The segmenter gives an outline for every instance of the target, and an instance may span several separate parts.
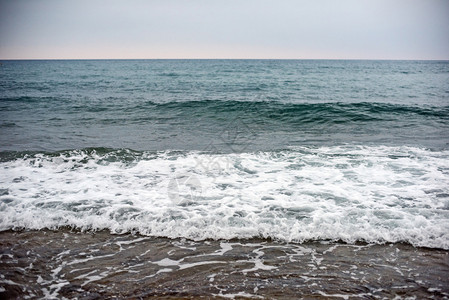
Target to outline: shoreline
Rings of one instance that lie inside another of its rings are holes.
[[[209,240],[201,241],[148,237],[135,234],[111,234],[107,231],[85,232],[65,228],[58,230],[40,230],[6,231],[0,232],[0,296],[10,298],[22,297],[111,298],[150,298],[154,297],[179,298],[217,297],[222,298],[290,298],[305,297],[349,299],[353,297],[387,298],[415,296],[419,298],[449,298],[449,286],[447,280],[449,272],[449,250],[421,248],[401,243],[380,245],[360,243],[350,244],[326,241],[297,244],[259,239],[219,241]]]
[[[185,237],[156,236],[143,234],[138,232],[113,232],[109,229],[84,229],[68,226],[62,226],[55,228],[32,229],[24,228],[17,228],[0,231],[0,235],[7,233],[20,235],[30,233],[41,232],[45,234],[52,233],[63,233],[76,235],[81,234],[96,236],[95,235],[105,236],[108,235],[112,237],[122,237],[139,239],[143,238],[145,239],[180,240],[193,243],[218,243],[222,242],[231,243],[272,243],[282,245],[293,245],[330,244],[334,244],[350,246],[388,246],[401,245],[405,247],[411,247],[420,250],[428,250],[449,251],[449,249],[438,247],[417,246],[406,241],[392,242],[387,241],[378,243],[374,242],[367,242],[362,240],[358,240],[352,243],[340,239],[336,240],[326,239],[315,240],[295,241],[289,241],[289,242],[272,238],[257,237],[247,238],[216,239],[212,238],[202,239],[197,240]]]

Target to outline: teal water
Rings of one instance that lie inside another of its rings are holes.
[[[335,145],[349,143],[384,145],[408,145],[439,149],[447,149],[449,139],[449,62],[427,61],[341,61],[275,60],[115,60],[109,61],[4,61],[0,69],[0,151],[22,151],[27,150],[50,151],[95,147],[126,148],[137,150],[206,150],[212,145],[216,151],[230,152],[285,149],[290,146],[315,145]],[[222,138],[224,133],[231,133],[227,138]]]

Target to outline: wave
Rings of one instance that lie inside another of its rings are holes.
[[[45,153],[33,152],[2,152],[0,167],[2,175],[0,182],[0,230],[19,229],[55,229],[67,226],[83,230],[109,230],[113,233],[133,232],[152,236],[176,238],[181,237],[196,240],[246,238],[260,237],[289,242],[301,242],[315,240],[340,240],[350,243],[361,241],[372,243],[405,242],[418,246],[449,249],[449,170],[448,166],[449,151],[433,151],[423,148],[411,147],[345,145],[347,146],[303,147],[276,151],[224,154],[217,154],[194,151],[169,151],[155,152],[124,149],[92,148]]]
[[[449,106],[431,106],[405,105],[388,103],[370,102],[345,103],[339,102],[313,103],[288,103],[268,101],[232,101],[206,100],[202,101],[172,102],[164,103],[160,103],[149,101],[139,108],[148,108],[148,107],[161,109],[180,110],[190,109],[197,110],[210,110],[217,113],[233,111],[246,112],[276,119],[294,119],[305,114],[316,117],[304,120],[314,120],[323,117],[334,117],[340,115],[350,121],[355,121],[359,120],[364,121],[381,120],[387,117],[402,115],[415,115],[435,117],[449,118]]]
[[[247,100],[202,100],[180,101],[163,102],[139,100],[133,104],[127,100],[127,112],[152,109],[160,111],[187,111],[194,110],[200,112],[212,112],[218,114],[225,112],[243,112],[251,114],[257,114],[269,118],[285,120],[306,116],[311,116],[304,121],[311,121],[327,117],[332,118],[338,116],[349,121],[373,121],[394,118],[398,116],[422,116],[449,119],[449,105],[412,105],[377,102],[323,102],[315,103],[311,102],[295,103],[287,101],[269,101],[249,99]],[[26,103],[35,102],[53,102],[57,103],[64,102],[63,110],[69,110],[72,106],[78,111],[111,111],[124,109],[121,104],[123,99],[117,98],[113,99],[109,98],[93,103],[85,103],[81,101],[73,101],[71,105],[69,100],[55,97],[37,97],[22,96],[18,97],[2,97],[0,102],[22,102]]]

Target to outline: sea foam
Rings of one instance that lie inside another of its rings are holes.
[[[366,146],[349,145],[345,146],[307,147],[280,151],[225,154],[214,154],[198,152],[133,152],[129,150],[78,150],[49,154],[24,154],[0,163],[0,230],[57,228],[67,226],[83,230],[96,230],[107,229],[114,233],[133,232],[151,236],[180,237],[196,240],[262,237],[289,242],[302,242],[312,240],[340,240],[350,243],[361,241],[377,243],[394,242],[406,242],[418,246],[449,249],[449,151],[435,151],[412,147]]]

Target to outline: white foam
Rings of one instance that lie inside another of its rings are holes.
[[[159,261],[151,262],[154,264],[156,264],[160,266],[179,266],[183,259],[177,261],[167,258],[165,258]]]
[[[249,262],[254,263],[254,267],[249,269],[246,269],[242,270],[242,273],[247,274],[245,273],[252,272],[259,270],[268,270],[277,269],[277,267],[273,266],[266,265],[263,263],[263,259],[260,258],[264,255],[264,252],[262,251],[263,247],[262,248],[258,248],[252,251],[256,254],[256,257],[250,260]]]
[[[220,261],[201,261],[203,262],[187,263],[179,265],[179,269],[181,270],[198,266],[202,265],[215,264],[225,264],[228,262]]]
[[[231,246],[237,244],[235,243],[229,243],[221,242],[220,245],[221,249],[214,252],[208,255],[217,255],[222,256],[227,252],[232,250],[234,248]]]
[[[221,290],[219,294],[214,294],[212,295],[224,298],[235,299],[236,297],[243,298],[257,298],[262,299],[265,297],[257,295],[244,292],[234,293],[223,294]]]
[[[349,295],[337,294],[326,294],[325,292],[319,291],[318,292],[319,294],[325,297],[331,297],[338,298],[349,299]]]
[[[196,153],[145,153],[141,159],[131,162],[105,162],[100,155],[76,151],[53,157],[42,155],[0,163],[0,187],[9,193],[0,197],[0,230],[15,228],[37,229],[70,226],[82,229],[109,229],[112,233],[135,232],[150,236],[181,237],[196,240],[262,237],[294,242],[313,240],[339,239],[352,243],[358,240],[381,243],[405,241],[417,246],[449,248],[449,151],[434,151],[411,147],[363,146],[338,146],[314,148],[299,148],[286,151],[219,155]],[[214,162],[214,168],[205,167],[210,160]],[[189,181],[177,179],[189,177]]]

